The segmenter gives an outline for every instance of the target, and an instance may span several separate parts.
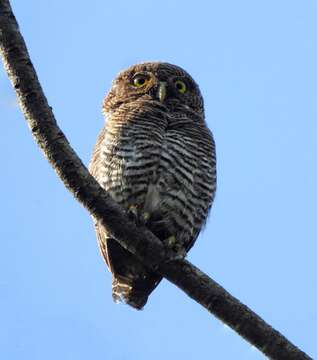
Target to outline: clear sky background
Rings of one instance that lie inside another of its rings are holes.
[[[316,189],[317,123],[317,1],[245,1],[174,1],[124,0],[109,1],[13,0],[12,4],[46,95],[60,125],[80,157],[87,165],[97,135],[103,124],[101,101],[118,71],[132,64],[147,60],[164,60],[184,67],[199,83],[205,99],[207,119],[216,139],[218,160],[218,193],[207,226],[189,255],[189,259],[311,356],[317,359],[317,263]],[[99,254],[90,217],[64,187],[32,139],[5,73],[0,69],[1,164],[0,289],[0,359],[63,360],[106,359],[116,360],[175,359],[264,359],[261,354],[170,283],[163,281],[150,298],[144,310],[138,312],[124,305],[115,305],[111,298],[111,278]]]

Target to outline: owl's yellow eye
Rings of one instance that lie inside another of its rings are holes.
[[[179,80],[178,80],[176,81],[175,82],[175,86],[178,92],[182,94],[184,94],[185,93],[187,89],[186,85],[183,81]]]
[[[149,78],[145,75],[137,75],[133,78],[133,82],[132,82],[134,87],[140,88],[148,84],[149,80]]]

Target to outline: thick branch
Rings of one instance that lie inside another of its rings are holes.
[[[273,359],[297,360],[310,358],[248,308],[242,304],[219,285],[197,268],[185,260],[181,260],[165,263],[165,251],[160,241],[146,228],[137,228],[133,223],[129,222],[124,212],[107,194],[90,174],[69,144],[66,138],[58,126],[51,109],[42,90],[8,0],[0,0],[0,49],[5,68],[16,92],[20,105],[34,138],[52,166],[67,187],[75,197],[94,217],[100,221],[120,244],[133,253],[148,266],[154,269],[181,289],[252,344],[269,357]]]

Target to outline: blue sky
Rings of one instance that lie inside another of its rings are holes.
[[[97,135],[103,124],[101,101],[117,72],[134,63],[147,60],[163,60],[183,66],[199,83],[205,99],[207,120],[216,138],[218,161],[218,194],[207,225],[188,258],[311,356],[317,357],[316,332],[317,311],[316,238],[317,171],[316,167],[317,145],[317,43],[316,1],[166,1],[96,1],[57,1],[13,0],[12,4],[46,95],[60,125],[81,158],[87,164]],[[0,356],[4,359],[49,359],[73,360],[94,359],[133,360],[182,358],[188,360],[210,357],[214,359],[264,359],[260,353],[167,281],[160,283],[142,313],[123,305],[115,305],[110,298],[111,278],[99,254],[90,217],[64,187],[35,144],[24,121],[7,78],[1,68],[0,73],[1,162],[0,293]]]

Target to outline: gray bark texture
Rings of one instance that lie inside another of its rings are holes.
[[[114,202],[89,173],[87,169],[71,147],[67,139],[58,126],[52,111],[43,92],[8,0],[0,0],[0,53],[7,73],[16,92],[20,106],[34,138],[53,168],[65,185],[74,196],[111,234],[122,246],[134,254],[148,266],[156,271],[181,289],[189,296],[230,327],[269,358],[280,360],[297,360],[312,359],[298,348],[246,306],[240,302],[213,280],[189,262],[185,260],[164,261],[169,257],[162,244],[147,228],[137,228],[135,224],[129,221],[123,210]]]

